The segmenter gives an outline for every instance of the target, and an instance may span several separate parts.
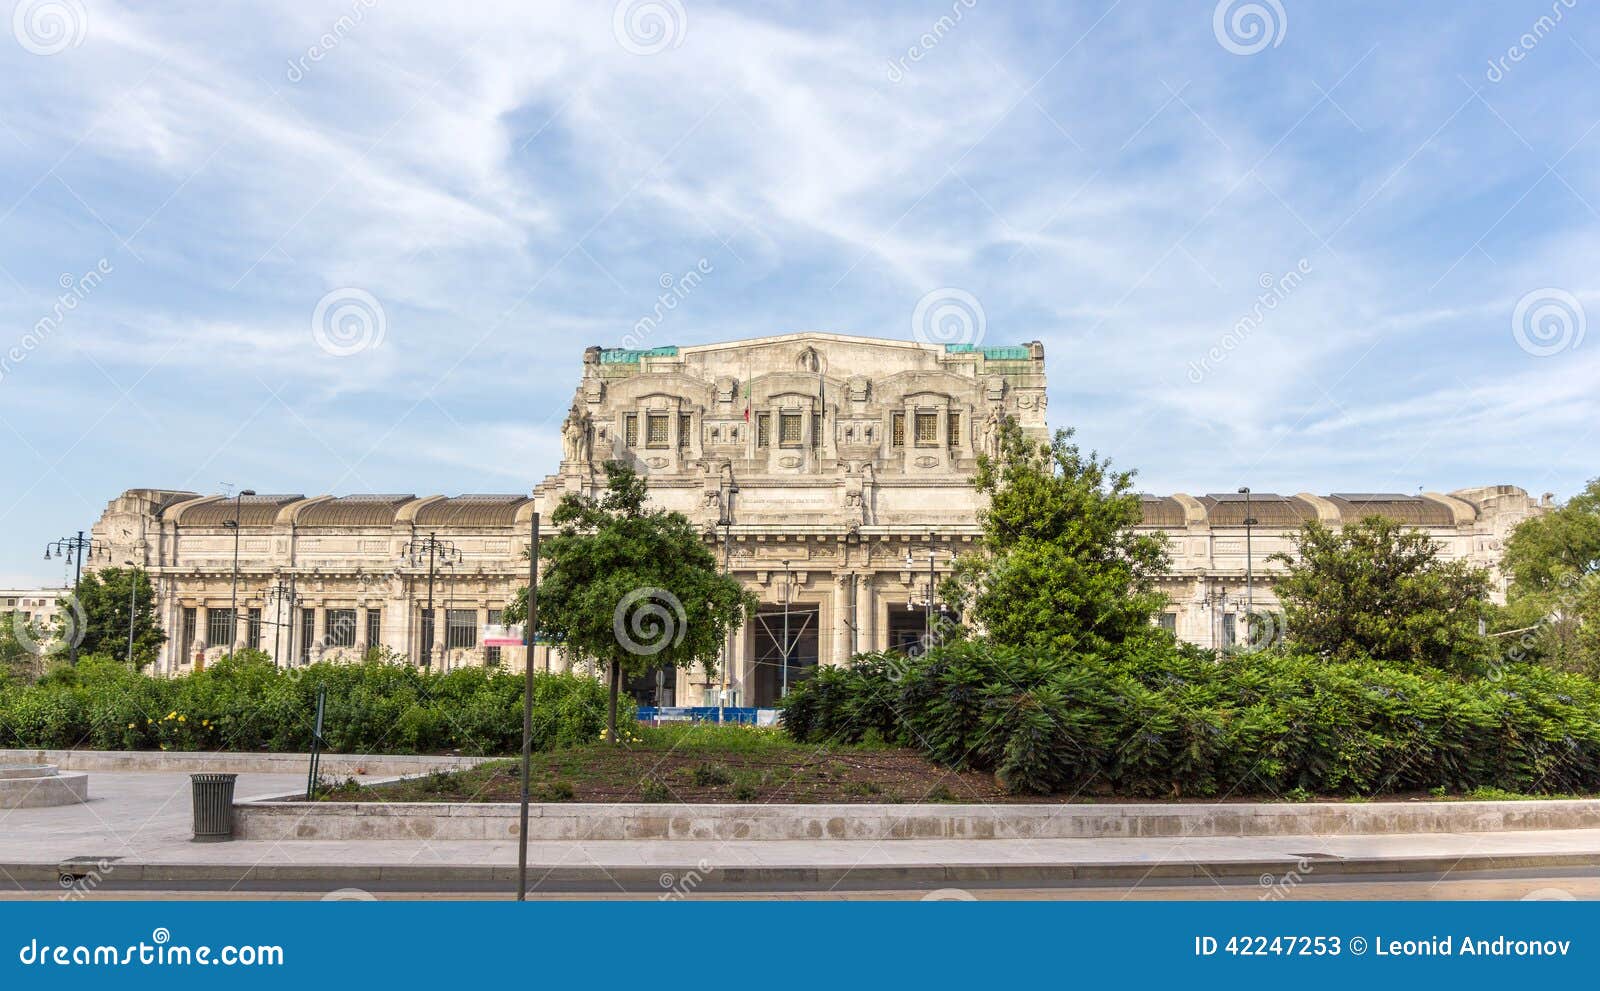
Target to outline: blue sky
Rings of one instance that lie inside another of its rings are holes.
[[[1093,2],[1023,5],[986,2],[712,4],[702,0],[471,5],[367,0],[267,5],[20,0],[0,41],[0,525],[0,584],[62,580],[43,543],[91,524],[109,499],[131,486],[317,493],[525,491],[558,460],[560,424],[587,344],[618,344],[657,307],[663,281],[705,273],[641,343],[681,345],[810,329],[910,340],[920,300],[969,292],[982,312],[958,331],[988,343],[1045,342],[1053,421],[1139,474],[1148,491],[1417,491],[1506,482],[1565,498],[1600,471],[1600,236],[1600,4],[1588,0],[1478,3]]]

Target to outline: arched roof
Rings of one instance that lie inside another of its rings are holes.
[[[1146,526],[1183,527],[1187,521],[1184,506],[1176,498],[1141,494],[1140,501],[1142,518],[1141,523]]]
[[[1248,515],[1259,526],[1297,527],[1307,521],[1317,519],[1315,505],[1297,497],[1287,497],[1274,493],[1250,493],[1248,504],[1243,493],[1211,493],[1197,498],[1206,507],[1208,522],[1214,526],[1244,526]]]
[[[196,502],[181,510],[178,522],[184,526],[221,526],[234,520],[236,511],[241,526],[271,526],[283,506],[304,499],[302,494],[264,494],[239,498],[237,508],[233,497],[215,496]]]
[[[516,524],[520,508],[533,501],[531,497],[513,494],[471,494],[429,501],[416,512],[415,521],[419,527],[504,527]]]
[[[1351,523],[1367,516],[1381,516],[1403,524],[1430,527],[1452,527],[1473,522],[1475,511],[1467,503],[1432,494],[1417,496],[1389,493],[1336,493],[1325,497],[1305,493],[1289,496],[1272,493],[1250,493],[1247,513],[1257,527],[1297,528],[1305,522],[1321,518],[1330,524]],[[1180,528],[1190,523],[1213,526],[1244,526],[1247,515],[1244,493],[1212,493],[1196,497],[1178,493],[1170,496],[1140,495],[1143,526]]]
[[[1335,493],[1326,497],[1339,508],[1342,519],[1348,522],[1375,515],[1404,523],[1427,526],[1453,526],[1456,522],[1456,514],[1448,504],[1421,497],[1378,493]]]
[[[343,527],[388,526],[393,524],[397,511],[404,505],[416,499],[415,494],[361,494],[321,500],[309,504],[299,511],[294,522],[300,527]]]

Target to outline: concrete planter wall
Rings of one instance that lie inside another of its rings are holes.
[[[309,764],[309,753],[274,753],[66,750],[0,749],[0,763],[46,763],[77,771],[212,772],[306,774]],[[339,779],[351,776],[376,777],[408,776],[473,767],[493,758],[444,756],[322,754],[320,764],[324,778]]]
[[[531,805],[529,840],[873,840],[1332,835],[1600,828],[1600,801],[1365,803],[1361,804],[1101,805],[713,805],[552,803]],[[515,804],[292,802],[255,801],[235,804],[237,838],[252,840],[356,840],[361,839],[512,840],[517,837],[519,812]]]

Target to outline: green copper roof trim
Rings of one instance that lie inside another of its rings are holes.
[[[944,344],[946,353],[968,353],[981,352],[987,360],[1027,360],[1030,356],[1028,346],[992,346],[984,347],[968,344]]]
[[[679,351],[678,346],[663,346],[647,349],[606,348],[601,350],[600,359],[603,364],[639,363],[642,357],[673,357],[678,355]]]

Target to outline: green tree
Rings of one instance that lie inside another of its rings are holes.
[[[663,666],[713,668],[728,632],[755,609],[756,599],[733,578],[722,574],[715,558],[689,520],[680,513],[646,507],[647,483],[631,466],[619,461],[606,462],[607,489],[598,498],[572,493],[563,498],[551,518],[559,532],[540,547],[544,568],[539,584],[537,632],[558,642],[570,657],[596,660],[606,666],[609,692],[608,738],[617,740],[617,705],[622,680]],[[507,622],[520,622],[526,618],[526,592],[524,588],[506,611]]]
[[[1274,585],[1283,605],[1289,643],[1306,651],[1340,661],[1367,658],[1394,663],[1462,671],[1476,670],[1488,657],[1490,647],[1477,628],[1488,609],[1489,573],[1463,561],[1442,561],[1439,548],[1428,534],[1384,517],[1369,516],[1336,530],[1317,521],[1307,521],[1295,538],[1295,554],[1278,553],[1269,557],[1287,569]]]
[[[83,576],[76,593],[78,609],[74,609],[69,601],[63,600],[59,611],[56,652],[64,653],[72,636],[81,635],[79,654],[101,654],[118,658],[127,658],[131,605],[133,609],[133,661],[135,669],[141,669],[155,660],[160,647],[168,638],[156,619],[153,586],[146,571],[136,568],[106,568]]]
[[[998,457],[980,456],[974,484],[989,500],[980,517],[983,533],[981,553],[961,557],[946,589],[949,597],[998,644],[1098,653],[1131,637],[1155,634],[1150,618],[1166,601],[1155,589],[1155,579],[1169,566],[1164,537],[1134,529],[1142,518],[1138,495],[1132,489],[1134,472],[1114,470],[1093,451],[1086,455],[1071,440],[1073,431],[1060,429],[1049,443],[1030,439],[1012,419],[1002,424]]]
[[[1592,480],[1584,491],[1553,511],[1522,521],[1508,539],[1502,567],[1509,577],[1506,605],[1495,612],[1494,625],[1507,660],[1535,660],[1563,670],[1600,674],[1600,479]]]

